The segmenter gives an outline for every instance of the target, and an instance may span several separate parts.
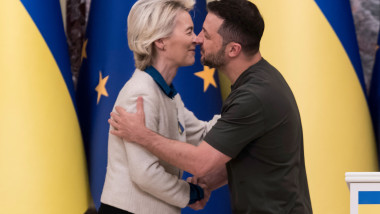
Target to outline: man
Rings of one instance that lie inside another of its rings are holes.
[[[264,22],[256,6],[247,0],[223,0],[210,2],[208,6],[208,14],[205,20],[202,31],[197,38],[197,43],[201,45],[202,63],[216,68],[227,76],[232,83],[231,92],[223,105],[221,117],[198,146],[194,146],[165,138],[151,131],[144,126],[144,116],[142,98],[138,99],[136,114],[128,113],[120,108],[116,108],[119,114],[111,113],[112,118],[108,122],[116,129],[110,133],[142,145],[154,154],[165,161],[191,173],[213,190],[227,183],[230,188],[233,213],[280,213],[305,214],[312,213],[304,160],[302,125],[297,105],[291,90],[280,73],[262,57],[259,50],[260,42],[264,28]]]

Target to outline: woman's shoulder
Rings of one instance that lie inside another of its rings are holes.
[[[142,96],[145,100],[149,100],[153,102],[155,102],[159,95],[158,94],[160,89],[155,82],[151,76],[143,71],[136,69],[132,76],[126,83],[120,91],[118,95],[117,102],[115,103],[125,103],[123,104],[130,103],[130,100],[133,104],[137,98],[137,97]]]
[[[145,72],[140,70],[136,69],[132,76],[125,84],[121,90],[120,89],[119,95],[136,95],[134,94],[140,95],[138,94],[146,95],[153,94],[151,95],[156,95],[157,91],[159,88],[151,76]]]
[[[136,69],[133,74],[131,78],[127,81],[123,88],[127,88],[128,90],[135,91],[144,91],[157,88],[156,87],[156,85],[153,79],[150,75],[143,71]]]

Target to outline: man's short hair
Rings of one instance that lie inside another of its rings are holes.
[[[248,55],[252,55],[258,52],[260,45],[260,41],[263,34],[264,28],[264,21],[258,9],[255,4],[247,0],[221,0],[209,2],[207,6],[208,12],[216,15],[220,18],[224,20],[218,32],[222,36],[223,40],[223,46],[231,42],[235,42],[241,44],[243,53]]]
[[[154,56],[154,51],[153,44],[156,40],[170,36],[174,30],[175,24],[175,18],[180,10],[190,11],[194,6],[194,0],[139,0],[132,7],[128,16],[128,43],[129,47],[134,53],[135,64],[136,68],[143,70],[152,64],[152,60]]]

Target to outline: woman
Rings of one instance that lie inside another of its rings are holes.
[[[198,144],[215,122],[218,117],[207,123],[199,120],[189,111],[185,108],[183,103],[172,84],[174,78],[179,67],[192,65],[195,60],[195,35],[193,31],[193,23],[189,14],[194,5],[194,0],[140,0],[135,3],[128,16],[128,43],[130,48],[134,53],[136,71],[120,92],[115,104],[124,108],[130,112],[135,112],[137,97],[142,96],[144,100],[145,123],[148,128],[166,137],[194,144]],[[116,136],[109,135],[108,148],[108,162],[106,178],[101,199],[100,214],[109,213],[163,214],[180,213],[180,209],[203,198],[203,188],[180,179],[183,175],[181,170],[160,160],[139,145],[127,142]],[[209,193],[205,191],[205,198],[208,199]]]

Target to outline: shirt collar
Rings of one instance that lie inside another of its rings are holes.
[[[173,99],[177,92],[172,83],[169,87],[167,84],[160,73],[152,66],[150,66],[145,69],[145,72],[149,74],[161,89],[169,98]]]
[[[261,65],[267,61],[262,57],[258,62],[251,66],[242,73],[237,79],[233,85],[231,85],[231,90],[233,90],[239,87],[245,83],[247,79],[247,76],[251,74],[249,73],[255,72],[256,68],[260,66],[263,66]]]

